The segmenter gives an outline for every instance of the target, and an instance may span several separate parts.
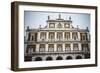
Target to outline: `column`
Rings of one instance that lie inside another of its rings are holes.
[[[70,32],[70,38],[72,41],[72,32]]]
[[[48,44],[45,44],[45,51],[48,52]]]
[[[79,51],[83,50],[82,49],[81,47],[81,43],[78,43]]]
[[[39,52],[39,48],[40,44],[36,44],[36,52]]]
[[[37,41],[40,41],[40,32],[38,32],[38,34],[37,39],[38,37]]]
[[[25,41],[26,40],[27,41],[29,36],[29,32],[27,30],[26,35]]]
[[[88,43],[88,48],[90,52],[90,43]]]
[[[73,51],[73,43],[71,43],[71,51]]]
[[[46,41],[48,41],[48,36],[49,32],[46,32]]]
[[[54,44],[54,52],[57,52],[57,44]]]
[[[25,47],[24,52],[26,55],[27,45],[28,44],[24,44],[24,49]]]
[[[78,32],[78,39],[80,42],[80,32]]]
[[[57,32],[55,30],[55,42],[57,39]]]
[[[31,33],[30,40],[30,41],[34,41],[32,39],[33,36],[34,38],[34,34]]]
[[[64,33],[66,32],[63,32],[63,42],[65,40]]]
[[[63,50],[65,53],[65,44],[63,42],[62,46],[63,44]]]

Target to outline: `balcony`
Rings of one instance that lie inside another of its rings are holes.
[[[85,51],[79,50],[77,51],[54,51],[52,52],[48,51],[40,52],[40,51],[29,53],[25,53],[25,55],[35,55],[38,54],[36,55],[42,54],[40,55],[47,54],[45,55],[50,54],[80,54],[91,53],[89,51]]]
[[[60,41],[58,42],[62,41],[64,42],[65,41],[81,41],[79,39],[73,40],[75,39],[39,39],[36,41],[41,42],[47,42],[50,41],[48,42],[52,41],[50,42],[54,41],[52,42]]]

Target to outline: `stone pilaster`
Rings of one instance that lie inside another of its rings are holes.
[[[80,42],[80,32],[78,32],[78,39]]]
[[[36,45],[36,52],[39,52],[39,46],[41,45],[37,44]]]
[[[38,34],[37,39],[38,37],[37,41],[40,41],[40,32],[38,32]]]
[[[63,33],[63,42],[65,39],[64,35],[65,33],[64,31]]]
[[[63,42],[62,47],[63,45],[63,51],[65,51],[65,44]]]
[[[57,32],[55,32],[55,42],[57,39]]]
[[[78,47],[80,51],[82,50],[81,43],[78,43]]]
[[[26,35],[25,40],[28,40],[29,34],[29,32],[26,32]]]
[[[72,32],[70,32],[70,38],[72,41]]]
[[[45,44],[45,51],[48,52],[48,44]]]
[[[71,43],[71,51],[73,51],[73,43]]]
[[[54,44],[54,52],[57,52],[57,44]]]
[[[46,41],[48,41],[48,36],[49,38],[48,34],[49,36],[49,32],[46,32]]]

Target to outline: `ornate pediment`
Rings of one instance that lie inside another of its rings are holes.
[[[60,22],[57,26],[57,28],[62,28],[62,26]]]

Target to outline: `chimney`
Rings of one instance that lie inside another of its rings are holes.
[[[48,20],[50,20],[50,16],[48,14]]]
[[[88,27],[86,27],[86,30],[88,30]]]
[[[59,19],[61,19],[61,14],[59,14]]]
[[[27,26],[27,30],[29,30],[29,26]]]
[[[71,20],[71,16],[70,15],[69,20]]]

